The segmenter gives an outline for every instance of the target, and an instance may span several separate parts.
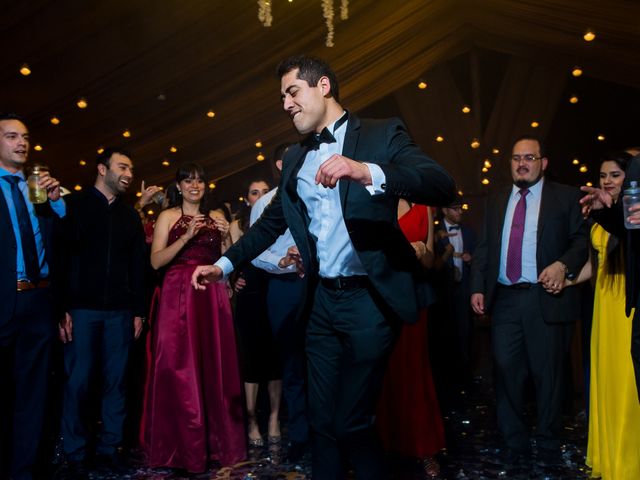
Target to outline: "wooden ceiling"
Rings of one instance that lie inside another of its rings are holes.
[[[274,69],[280,59],[291,54],[308,53],[323,57],[331,63],[340,78],[342,103],[356,112],[414,82],[442,63],[473,49],[487,49],[545,66],[569,70],[577,64],[591,77],[640,89],[640,1],[463,0],[350,0],[348,20],[339,20],[339,0],[335,0],[335,47],[326,48],[321,0],[273,0],[273,26],[266,28],[259,22],[257,2],[250,0],[55,0],[1,1],[2,7],[3,53],[0,57],[0,111],[16,111],[27,119],[33,140],[44,148],[41,152],[31,151],[31,160],[46,162],[67,186],[92,180],[94,174],[93,161],[100,146],[122,145],[131,150],[138,177],[154,183],[168,183],[178,162],[196,161],[204,165],[214,180],[255,165],[260,150],[268,157],[276,144],[298,138],[282,111]],[[581,37],[589,28],[597,34],[596,41],[587,43]],[[33,72],[25,78],[18,71],[25,62]],[[88,107],[82,111],[75,104],[80,97],[87,99]],[[52,116],[60,118],[59,126],[49,123]],[[132,133],[129,139],[121,135],[126,128]],[[210,109],[216,113],[213,119],[205,115]],[[80,159],[87,160],[88,166],[79,166]],[[264,144],[259,150],[254,143],[259,140]],[[170,167],[160,164],[167,158]]]

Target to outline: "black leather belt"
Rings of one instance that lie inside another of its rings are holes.
[[[368,276],[364,276],[360,275],[360,276],[337,277],[335,278],[321,278],[320,282],[325,288],[333,290],[348,290],[358,288],[363,288],[369,286],[369,281]]]
[[[17,280],[17,290],[18,292],[35,289],[40,288],[45,288],[49,287],[50,283],[49,279],[41,279],[36,282],[32,282],[28,280]]]
[[[527,290],[531,288],[536,286],[538,284],[526,282],[521,282],[523,283],[518,283],[509,285],[499,284],[498,286],[501,288],[516,290]]]

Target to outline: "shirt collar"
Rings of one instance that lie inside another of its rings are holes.
[[[15,173],[12,173],[5,169],[1,167],[0,168],[0,177],[12,175],[20,177],[23,180],[25,180],[25,176],[23,171],[21,170]]]
[[[534,197],[540,198],[544,182],[544,176],[538,182],[528,188],[529,192],[527,196],[527,200]],[[512,198],[517,196],[521,189],[521,188],[513,184],[512,189],[511,196]]]

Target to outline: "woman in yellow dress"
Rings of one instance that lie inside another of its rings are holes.
[[[583,268],[575,283],[589,279],[595,271],[595,290],[591,342],[590,407],[588,444],[586,463],[591,469],[591,477],[606,480],[640,480],[640,405],[638,401],[631,355],[631,316],[627,317],[625,313],[625,282],[622,243],[596,223],[591,229],[591,241],[592,245],[591,260]],[[614,202],[619,200],[628,158],[623,154],[605,156],[600,168],[600,187],[612,195]]]

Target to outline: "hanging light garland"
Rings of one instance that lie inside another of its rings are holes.
[[[334,47],[334,4],[333,0],[322,0],[322,10],[327,29],[327,34],[325,40],[325,45],[328,47]],[[271,11],[271,0],[258,0],[258,18],[264,27],[271,27],[273,19]],[[340,20],[346,20],[349,18],[349,0],[341,0],[340,7]]]

